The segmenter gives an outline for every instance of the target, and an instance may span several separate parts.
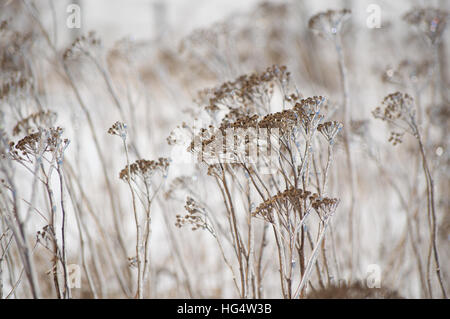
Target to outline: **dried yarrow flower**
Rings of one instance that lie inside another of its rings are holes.
[[[91,55],[90,51],[101,46],[101,41],[96,35],[94,31],[90,31],[86,36],[81,36],[75,39],[75,40],[68,49],[64,52],[63,57],[64,60],[74,59],[78,58],[83,55]]]
[[[242,75],[235,80],[226,82],[215,88],[203,90],[199,93],[198,103],[203,106],[210,113],[214,113],[222,110],[226,112],[223,123],[225,125],[243,116],[251,116],[255,114],[260,115],[267,112],[269,107],[270,101],[274,91],[275,83],[281,87],[283,92],[287,92],[290,80],[290,73],[285,66],[279,66],[275,65],[268,68],[263,72],[246,75]]]
[[[316,129],[318,125],[322,120],[324,116],[320,114],[320,109],[326,103],[326,98],[321,96],[314,96],[302,100],[294,106],[294,109],[300,118],[302,126],[306,135],[310,134]]]
[[[302,217],[309,213],[311,207],[314,208],[321,218],[326,219],[333,214],[340,200],[333,198],[322,198],[316,193],[314,193],[297,188],[290,188],[282,192],[279,192],[262,203],[256,208],[252,215],[261,217],[268,222],[273,223],[274,221],[274,215],[273,217],[274,210],[280,212],[287,214],[290,209],[298,213]],[[279,216],[283,218],[280,220],[281,224],[285,224],[288,216]]]
[[[276,136],[279,137],[296,136],[301,129],[305,136],[313,134],[324,117],[319,111],[326,101],[325,97],[319,96],[314,96],[307,98],[298,100],[292,109],[285,110],[278,112],[268,114],[261,118],[257,114],[251,115],[243,115],[237,118],[233,121],[223,121],[218,129],[211,125],[206,128],[200,129],[199,133],[194,135],[187,150],[196,154],[200,162],[204,161],[211,165],[211,161],[221,160],[225,160],[229,163],[247,159],[250,154],[258,155],[260,149]],[[252,153],[251,149],[257,151]]]
[[[122,138],[122,139],[126,139],[127,133],[127,126],[125,123],[117,121],[117,122],[114,123],[112,127],[108,129],[108,133],[112,135],[116,135]]]
[[[414,103],[413,98],[409,95],[405,93],[396,92],[388,95],[384,99],[381,106],[376,108],[372,113],[375,118],[378,118],[391,124],[399,128],[403,131],[407,132],[413,135],[417,135],[417,127],[415,122],[415,118]]]
[[[296,103],[292,109],[282,111],[266,115],[263,119],[259,121],[257,127],[264,128],[278,128],[282,132],[291,132],[296,127],[303,127],[306,134],[314,130],[323,118],[323,115],[320,114],[320,109],[327,99],[321,96],[308,97],[310,98],[302,99]]]
[[[127,182],[129,178],[134,180],[137,176],[143,179],[143,180],[147,180],[152,177],[155,172],[157,171],[161,172],[164,177],[167,176],[168,169],[169,165],[169,159],[160,157],[157,161],[153,160],[149,160],[141,159],[136,161],[128,166],[128,165],[120,171],[119,178]]]
[[[408,23],[413,26],[417,28],[430,42],[433,45],[440,42],[441,38],[446,26],[448,18],[448,13],[444,10],[432,8],[415,8],[404,15],[403,19]]]
[[[312,204],[313,207],[319,215],[319,217],[323,220],[325,220],[332,216],[336,210],[337,207],[339,203],[339,200],[335,198],[316,198],[314,202]]]
[[[189,142],[190,139],[189,136],[192,135],[193,128],[189,127],[183,120],[182,124],[177,126],[174,130],[170,132],[170,134],[166,139],[167,143],[170,145],[184,145]]]
[[[342,124],[336,121],[329,121],[318,125],[318,130],[325,138],[328,142],[328,143],[332,144],[334,143],[334,139],[339,131],[343,128]]]
[[[172,180],[168,188],[168,189],[169,190],[164,193],[164,198],[167,199],[175,199],[178,191],[182,194],[183,190],[188,190],[193,186],[193,182],[197,181],[197,177],[195,174],[194,176],[182,175],[183,176],[178,176]]]
[[[402,143],[402,135],[403,137],[404,133],[391,132],[391,134],[388,140],[390,142],[395,146],[396,145]]]
[[[280,133],[284,135],[285,133],[289,134],[295,126],[299,124],[298,118],[299,119],[298,115],[292,110],[282,110],[284,111],[272,113],[265,116],[257,123],[257,127],[262,128],[266,128],[270,130],[275,128],[279,129]]]
[[[214,232],[209,223],[205,212],[204,208],[199,205],[193,198],[188,196],[186,200],[185,208],[187,212],[187,214],[183,216],[179,215],[180,214],[176,215],[176,221],[175,226],[180,228],[185,225],[190,224],[192,227],[193,232],[198,229],[202,229],[207,230],[214,235]]]
[[[49,128],[53,126],[56,120],[57,114],[54,112],[49,110],[45,111],[44,110],[32,114],[18,122],[13,129],[13,135],[18,135],[21,133],[29,134],[33,130],[36,128],[41,127]]]
[[[209,28],[199,28],[194,30],[186,37],[180,42],[179,50],[181,54],[187,51],[191,51],[193,49],[203,49],[209,52],[213,48],[219,48],[220,42],[221,37],[226,36],[229,31],[227,25],[223,23],[215,23]]]
[[[21,155],[26,157],[26,158],[30,159],[30,156],[38,158],[47,152],[55,152],[56,158],[58,161],[62,160],[63,154],[70,142],[67,138],[61,138],[64,130],[60,127],[55,128],[46,129],[44,128],[39,128],[39,131],[28,135],[18,141],[15,145],[11,143],[11,150],[14,145],[16,150],[21,152]],[[11,153],[14,159],[19,160],[24,159],[21,157],[16,157],[20,154],[16,153]]]
[[[308,25],[309,28],[314,31],[325,37],[331,38],[340,32],[345,21],[348,20],[351,15],[351,10],[344,9],[342,10],[328,10],[324,12],[319,13],[310,18]]]
[[[13,72],[2,76],[3,79],[0,80],[0,100],[8,99],[9,98],[14,97],[14,98],[27,96],[34,86],[34,82],[32,78],[28,76],[24,76],[21,72]]]

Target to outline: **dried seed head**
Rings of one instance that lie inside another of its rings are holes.
[[[90,55],[92,50],[101,47],[101,40],[96,35],[95,31],[91,31],[85,36],[83,35],[75,39],[75,40],[68,49],[66,49],[63,55],[63,60],[71,60],[79,58],[84,55],[85,56]]]
[[[298,126],[299,122],[299,118],[295,111],[291,110],[284,110],[284,111],[273,113],[266,115],[263,119],[259,121],[258,126],[260,128],[274,129],[275,128],[279,129],[281,134],[289,134],[294,127]]]
[[[414,103],[413,98],[409,95],[405,93],[395,92],[385,97],[382,103],[382,106],[378,107],[372,112],[373,116],[387,122],[392,124],[403,131],[415,135],[417,134],[417,127],[415,122],[415,118]]]
[[[128,165],[120,171],[119,178],[124,181],[128,181],[128,179],[134,179],[139,176],[145,180],[150,179],[156,171],[161,172],[164,177],[167,175],[169,164],[169,160],[166,158],[159,158],[158,161],[141,159],[136,161],[128,166]]]
[[[415,8],[404,15],[403,19],[409,24],[417,28],[422,35],[433,45],[440,42],[441,38],[446,26],[448,18],[448,12],[440,9],[430,8]]]
[[[235,80],[226,82],[219,86],[211,89],[206,89],[199,92],[197,102],[204,107],[207,112],[214,114],[221,110],[227,112],[222,120],[224,126],[244,116],[251,116],[255,114],[261,115],[267,111],[270,99],[274,92],[275,84],[281,86],[284,92],[287,92],[290,80],[290,74],[285,66],[272,65],[263,72],[246,75],[242,75]]]
[[[329,121],[318,125],[318,131],[325,137],[328,142],[328,143],[332,144],[334,143],[334,139],[339,131],[343,128],[342,124],[336,121]]]
[[[308,212],[311,207],[315,209],[319,216],[323,219],[327,218],[333,214],[340,200],[333,198],[321,198],[317,193],[313,193],[297,188],[290,188],[282,192],[280,192],[261,203],[251,215],[261,217],[272,224],[274,216],[273,217],[274,210],[281,211],[288,215],[289,208],[297,212]]]
[[[46,110],[48,111],[40,111],[32,114],[18,122],[13,129],[13,135],[18,135],[21,133],[30,134],[33,130],[36,131],[40,127],[48,128],[53,127],[57,117],[57,115],[55,112]]]
[[[180,214],[176,215],[176,221],[175,226],[180,228],[186,225],[191,225],[193,231],[200,229],[207,230],[213,234],[214,234],[213,230],[208,223],[205,211],[203,207],[194,199],[192,197],[188,196],[186,200],[185,208],[187,212],[187,214],[183,216],[179,215]]]
[[[112,135],[116,135],[120,137],[125,140],[127,136],[127,126],[125,123],[117,121],[117,122],[114,123],[112,127],[108,129],[108,133]]]
[[[319,13],[310,18],[308,25],[310,29],[325,37],[331,38],[338,34],[346,20],[348,20],[351,15],[351,10],[345,9],[341,10],[328,10],[324,12]]]
[[[390,142],[395,146],[396,145],[402,143],[402,138],[404,134],[404,133],[391,132],[391,134],[388,140]]]
[[[319,215],[319,217],[323,220],[325,220],[332,216],[336,210],[337,207],[339,203],[339,200],[335,198],[317,198],[312,202],[312,206],[316,211]]]
[[[0,100],[4,100],[10,98],[15,98],[27,96],[34,86],[34,82],[32,78],[24,75],[20,72],[15,72],[11,73],[8,73],[6,77],[0,81]]]
[[[301,121],[301,125],[304,130],[306,135],[312,133],[317,127],[324,117],[324,116],[320,114],[321,107],[325,104],[327,98],[320,96],[314,96],[302,100],[294,106],[294,109],[298,115]]]
[[[60,127],[52,128],[48,129],[40,127],[38,132],[33,133],[26,136],[17,142],[17,144],[11,144],[11,153],[12,157],[17,160],[24,160],[19,154],[20,153],[12,151],[13,145],[16,151],[20,151],[21,155],[29,159],[31,157],[40,158],[45,152],[54,152],[58,161],[62,160],[64,152],[70,142],[68,139],[61,138],[64,130]]]

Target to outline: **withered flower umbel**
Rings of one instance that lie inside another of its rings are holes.
[[[448,20],[448,12],[440,9],[430,8],[415,8],[404,15],[403,19],[408,23],[413,26],[417,28],[428,41],[433,45],[440,42]]]
[[[415,121],[414,99],[408,94],[399,92],[395,92],[385,97],[382,103],[382,107],[377,107],[372,113],[375,118],[378,118],[391,124],[400,129],[413,135],[417,135],[417,127]]]
[[[298,115],[305,133],[307,135],[313,132],[317,127],[324,117],[320,112],[321,107],[325,104],[327,98],[320,96],[314,96],[302,100],[294,106],[294,110]]]
[[[328,10],[324,12],[319,13],[310,18],[308,25],[309,28],[323,36],[328,38],[332,38],[337,35],[342,28],[344,22],[350,18],[351,14],[351,10],[345,9],[340,10]]]
[[[209,113],[214,113],[220,110],[225,110],[226,114],[222,121],[224,125],[234,121],[243,116],[252,116],[256,114],[261,115],[269,111],[270,101],[275,89],[275,84],[279,86],[282,92],[287,92],[290,80],[290,73],[285,66],[281,66],[273,65],[262,72],[242,75],[235,80],[226,82],[219,86],[211,89],[202,90],[199,94],[198,102],[201,104],[206,104],[206,106],[202,105]]]
[[[90,31],[87,35],[83,35],[75,39],[75,40],[68,49],[67,48],[63,55],[63,60],[76,59],[83,55],[88,56],[92,53],[90,51],[101,46],[101,40],[96,35],[95,31]]]
[[[0,80],[0,100],[7,100],[14,97],[14,98],[27,96],[32,90],[34,87],[34,80],[30,77],[25,75],[20,72],[14,72],[10,74],[4,75],[2,76],[5,78]]]
[[[63,129],[59,127],[47,129],[41,128],[40,127],[39,131],[28,135],[18,141],[15,147],[18,151],[21,151],[22,155],[28,157],[30,156],[39,157],[46,152],[57,152],[57,157],[61,157],[63,152],[68,145],[70,141],[62,138]]]
[[[203,207],[200,206],[198,202],[191,197],[189,195],[186,199],[186,203],[184,207],[188,213],[183,216],[178,214],[176,217],[176,221],[175,226],[180,228],[188,224],[192,226],[193,231],[200,229],[208,230],[212,234],[214,235],[214,232],[211,226],[208,222],[207,216],[205,212]]]
[[[108,129],[108,133],[112,135],[115,135],[121,137],[122,139],[126,139],[127,133],[127,126],[125,123],[118,121],[114,123],[112,127]]]
[[[32,114],[24,118],[17,123],[13,129],[13,135],[19,135],[20,133],[24,133],[29,134],[35,128],[43,127],[48,128],[52,127],[56,120],[57,115],[55,112],[47,110],[48,111],[43,110]]]
[[[169,164],[169,159],[160,157],[157,161],[153,160],[147,160],[143,159],[137,160],[133,163],[127,166],[120,171],[119,178],[124,181],[128,181],[128,178],[133,179],[140,176],[143,180],[147,180],[152,177],[155,172],[157,171],[161,172],[163,176],[167,175]]]
[[[325,219],[332,215],[336,209],[339,202],[339,200],[335,198],[320,197],[317,193],[314,193],[297,188],[290,188],[282,192],[279,192],[259,205],[252,214],[254,216],[258,216],[271,223],[274,223],[274,211],[282,212],[287,215],[279,217],[286,218],[281,220],[282,223],[289,218],[288,213],[290,208],[302,216],[308,213],[311,207],[317,212],[321,219]]]
[[[318,131],[325,137],[328,142],[328,143],[333,144],[334,140],[334,139],[338,133],[343,127],[343,126],[340,122],[334,121],[329,121],[318,125]]]

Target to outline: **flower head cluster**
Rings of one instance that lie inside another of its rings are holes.
[[[25,60],[24,53],[30,50],[36,38],[33,30],[27,30],[27,28],[21,28],[20,31],[15,30],[12,23],[15,16],[12,14],[12,16],[6,19],[0,21],[0,34],[1,38],[0,47],[0,66],[3,75],[6,72],[15,72],[18,70],[28,70],[25,66],[27,63]],[[6,14],[7,9],[2,6],[2,12],[3,16],[7,15],[11,15],[11,12]]]
[[[191,130],[191,126],[190,128],[183,120],[182,124],[177,126],[174,130],[170,132],[170,134],[166,139],[168,145],[172,145],[183,144],[186,142],[186,136],[190,135],[189,129],[190,130]]]
[[[18,122],[13,129],[13,135],[18,135],[21,133],[27,134],[39,127],[44,127],[48,128],[53,127],[56,120],[57,115],[55,112],[47,110],[45,111],[44,110],[34,113],[23,119]]]
[[[332,216],[336,210],[339,203],[339,200],[336,198],[317,198],[312,202],[312,206],[318,214],[321,219],[325,220]]]
[[[372,112],[374,117],[390,123],[399,128],[414,135],[417,133],[417,129],[415,121],[414,101],[412,97],[405,93],[398,92],[387,95],[382,102],[382,106],[378,107]]]
[[[308,25],[310,29],[322,36],[329,38],[336,36],[340,31],[345,21],[347,21],[351,15],[351,10],[344,9],[342,10],[328,10],[324,12],[319,13],[310,18]]]
[[[207,89],[200,92],[198,102],[201,104],[206,104],[205,109],[210,112],[214,113],[220,110],[225,110],[226,114],[223,120],[226,123],[233,122],[238,118],[245,115],[261,114],[267,112],[271,97],[274,91],[275,82],[286,90],[288,86],[290,78],[290,74],[285,66],[279,66],[275,65],[268,68],[263,72],[259,73],[253,73],[249,75],[242,75],[235,80],[226,82],[218,87],[211,89]]]
[[[153,160],[147,160],[143,159],[137,160],[133,163],[128,166],[128,165],[120,171],[119,177],[124,181],[128,181],[129,178],[134,180],[137,176],[143,179],[143,180],[147,180],[153,176],[156,171],[160,171],[164,177],[167,175],[169,164],[169,160],[166,158],[159,158],[157,161]]]
[[[402,136],[404,135],[404,131],[403,133],[391,132],[391,134],[388,140],[390,142],[395,146],[396,145],[402,143]]]
[[[208,224],[206,215],[203,208],[191,197],[187,196],[185,207],[187,213],[183,216],[179,215],[180,214],[176,215],[176,221],[175,226],[180,228],[185,225],[190,224],[193,231],[200,229],[205,229],[209,231],[213,234],[213,232],[209,224]]]
[[[201,128],[198,134],[194,136],[187,150],[189,152],[196,153],[200,157],[198,158],[201,162],[210,158],[214,159],[220,156],[225,150],[226,146],[226,142],[225,140],[222,146],[217,143],[221,143],[224,141],[220,138],[224,136],[222,136],[221,131],[211,125],[207,128]]]
[[[114,123],[113,126],[108,129],[108,134],[115,135],[116,135],[122,138],[122,139],[126,139],[127,133],[127,126],[125,123],[118,121]]]
[[[207,159],[235,161],[232,159],[248,159],[250,153],[257,156],[259,153],[259,147],[267,147],[275,138],[290,137],[292,133],[295,135],[302,130],[305,136],[312,135],[324,117],[320,113],[321,106],[325,103],[326,99],[320,95],[308,98],[299,100],[292,109],[285,110],[278,112],[268,114],[261,118],[256,114],[251,116],[245,115],[238,118],[235,121],[223,122],[218,129],[211,125],[206,128],[200,129],[199,133],[194,136],[187,151],[197,153],[201,162]]]
[[[409,126],[413,126],[412,120],[413,120],[415,115],[414,108],[414,100],[409,94],[405,93],[395,92],[385,97],[382,103],[382,106],[377,107],[373,112],[374,117],[386,121],[402,126],[401,123],[407,124]]]
[[[441,39],[447,23],[448,17],[448,13],[442,10],[433,8],[415,8],[404,15],[403,19],[408,23],[418,29],[432,45],[438,43]]]
[[[328,142],[328,143],[332,144],[334,143],[334,139],[338,133],[343,127],[342,123],[335,121],[329,121],[322,124],[319,124],[317,128],[319,132],[323,135]]]
[[[314,130],[323,118],[323,117],[320,113],[321,106],[325,103],[326,99],[321,96],[315,96],[304,99],[292,99],[296,101],[296,103],[291,109],[285,110],[279,112],[271,113],[265,116],[258,122],[257,127],[270,129],[275,128],[279,129],[281,134],[289,133],[293,131],[294,128],[302,127],[306,134]]]
[[[173,199],[178,198],[178,194],[183,192],[183,190],[189,189],[193,186],[193,182],[195,182],[197,177],[194,175],[195,176],[181,175],[183,176],[178,176],[173,179],[170,184],[167,191],[164,194],[164,198],[167,199]]]
[[[25,156],[29,161],[31,157],[40,158],[45,152],[54,152],[58,160],[62,159],[63,153],[70,142],[67,138],[62,138],[62,134],[64,130],[60,127],[46,129],[41,127],[38,132],[32,133],[24,137],[15,144],[11,141],[10,148],[10,153],[15,160],[23,160]]]
[[[279,211],[285,211],[285,208],[289,207],[298,212],[304,214],[308,212],[312,206],[321,217],[322,218],[327,218],[334,212],[338,204],[338,199],[332,198],[322,198],[316,193],[314,193],[297,188],[290,188],[282,192],[277,193],[276,195],[271,197],[259,205],[253,213],[253,216],[258,216],[271,223],[274,223],[274,210]],[[281,220],[282,224],[283,220]]]
[[[86,36],[81,36],[75,39],[75,40],[68,49],[64,52],[63,57],[64,60],[76,59],[84,55],[89,55],[91,50],[92,49],[100,47],[101,41],[96,35],[94,31],[90,31]]]
[[[320,110],[322,106],[326,103],[326,98],[321,96],[314,96],[302,100],[294,106],[294,110],[298,115],[305,133],[307,135],[311,133],[316,129],[318,125],[322,120],[324,116],[320,114]]]
[[[179,49],[180,53],[186,52],[191,53],[190,51],[194,50],[198,50],[211,51],[212,48],[219,48],[221,38],[227,35],[228,31],[228,26],[224,23],[215,23],[209,28],[199,28],[194,30],[185,38],[181,41]]]
[[[21,72],[14,72],[8,76],[5,80],[0,82],[0,100],[7,99],[11,97],[26,96],[32,89],[34,85],[33,78],[24,76]]]

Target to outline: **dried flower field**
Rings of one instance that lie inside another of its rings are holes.
[[[0,0],[0,299],[37,298],[447,298],[450,290],[450,141],[448,133],[450,126],[450,1],[422,1],[276,1],[268,2],[250,1],[243,7],[231,1],[188,1],[190,21],[184,1],[132,1],[124,14],[88,1]],[[146,9],[150,33],[143,32],[137,17]],[[118,38],[116,31],[131,25],[137,33]],[[109,32],[99,17],[114,16],[115,24]]]

